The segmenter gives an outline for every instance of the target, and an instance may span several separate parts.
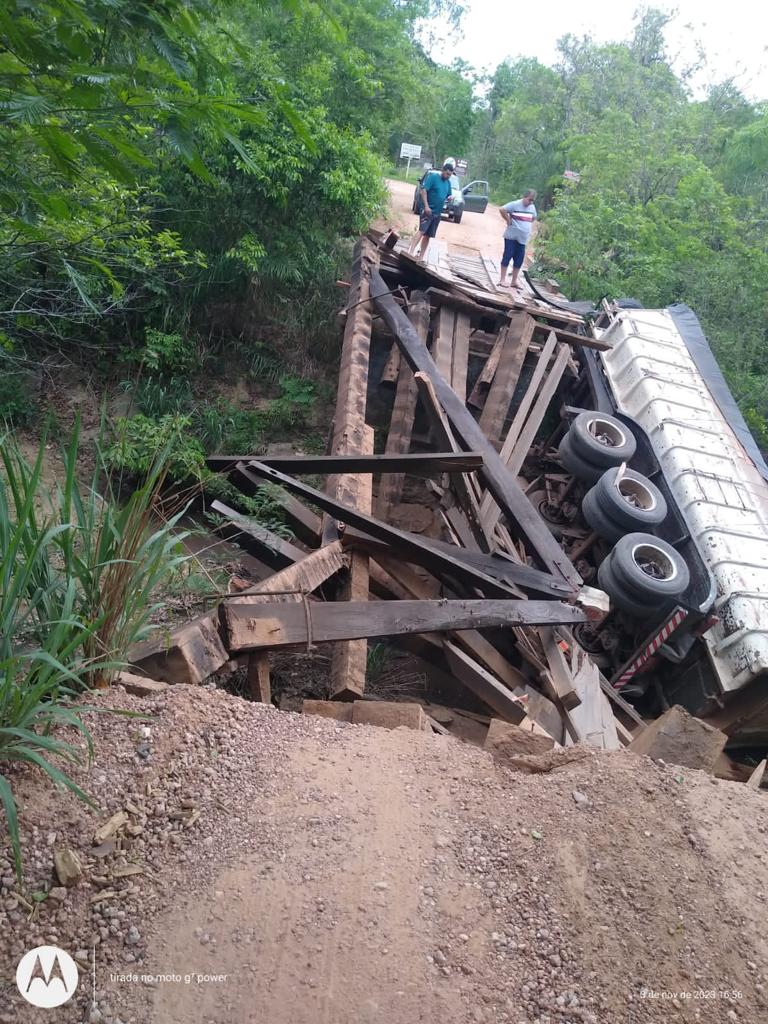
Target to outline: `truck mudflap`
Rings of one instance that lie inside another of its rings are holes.
[[[629,683],[651,660],[659,651],[663,644],[667,643],[681,628],[690,614],[683,607],[676,606],[667,620],[655,632],[650,638],[646,639],[610,680],[615,689],[620,689]]]

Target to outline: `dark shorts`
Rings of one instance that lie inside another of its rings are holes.
[[[419,221],[419,230],[422,234],[431,238],[435,237],[439,225],[441,221],[441,215],[438,213],[433,213],[430,215],[421,215]]]
[[[504,251],[501,261],[501,265],[505,267],[509,266],[510,260],[514,267],[519,269],[523,264],[525,255],[526,245],[516,240],[504,238]]]

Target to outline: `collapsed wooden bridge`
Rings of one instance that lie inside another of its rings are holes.
[[[169,658],[197,681],[232,658],[247,658],[250,691],[256,699],[270,700],[270,652],[332,644],[330,699],[349,702],[364,697],[369,638],[383,637],[419,655],[433,672],[470,692],[494,717],[548,734],[558,744],[585,742],[610,749],[630,741],[627,727],[641,722],[574,640],[571,629],[606,615],[605,596],[584,584],[570,555],[528,498],[533,488],[565,494],[568,479],[536,472],[535,461],[547,450],[553,401],[564,378],[575,373],[574,346],[603,347],[578,316],[528,295],[518,298],[495,291],[486,265],[465,255],[446,266],[419,263],[393,245],[397,239],[370,234],[356,245],[347,302],[335,416],[327,456],[214,456],[208,461],[248,496],[268,481],[283,488],[285,515],[294,537],[290,543],[219,501],[212,506],[223,520],[222,534],[256,556],[271,574],[246,591],[225,599],[213,613],[177,632],[163,653],[146,650],[134,663],[152,664],[154,677],[162,679]],[[324,490],[302,482],[307,474],[327,476]],[[575,553],[587,534],[575,528],[568,539]]]

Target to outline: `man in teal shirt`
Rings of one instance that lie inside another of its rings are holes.
[[[446,161],[439,172],[434,170],[428,173],[419,189],[421,208],[419,227],[410,244],[409,251],[413,255],[420,243],[419,259],[424,260],[430,239],[435,237],[441,218],[441,214],[446,200],[451,193],[451,184],[450,180],[455,170],[454,164],[450,161]]]

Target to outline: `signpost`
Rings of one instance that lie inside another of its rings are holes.
[[[463,158],[458,158],[456,164],[456,172],[457,176],[461,177],[466,175],[468,167],[468,161]]]
[[[420,159],[422,147],[421,146],[403,142],[401,145],[400,156],[401,159],[406,158],[408,162],[406,172],[406,179],[407,181],[410,170],[411,159]]]

